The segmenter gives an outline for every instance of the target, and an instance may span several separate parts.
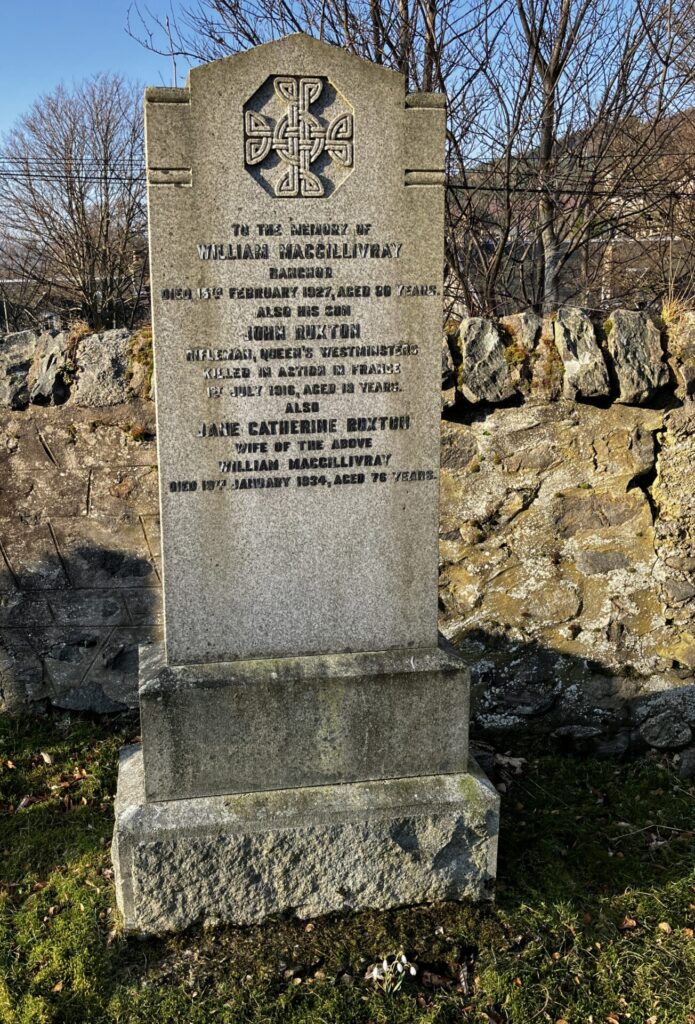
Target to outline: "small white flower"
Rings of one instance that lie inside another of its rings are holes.
[[[397,971],[402,974],[403,972],[403,966],[400,962],[396,964]]]
[[[413,965],[410,965],[409,971],[410,971],[411,976],[415,976],[417,972],[417,968]]]

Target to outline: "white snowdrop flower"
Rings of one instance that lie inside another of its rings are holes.
[[[396,967],[398,972],[399,973],[403,973],[403,966],[401,963],[397,963]]]
[[[411,975],[411,976],[415,976],[417,972],[417,971],[416,967],[414,965],[410,965],[409,971]]]

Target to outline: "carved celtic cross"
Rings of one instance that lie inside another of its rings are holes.
[[[267,116],[255,110],[245,110],[245,159],[247,166],[261,165],[273,151],[282,161],[282,171],[274,186],[274,194],[281,198],[319,198],[325,196],[325,186],[319,174],[310,169],[324,152],[338,165],[344,168],[351,168],[353,161],[353,118],[351,113],[341,112],[326,124],[308,109],[317,101],[323,90],[323,79],[315,77],[277,76],[273,79],[274,93],[288,105],[286,111],[273,125]]]

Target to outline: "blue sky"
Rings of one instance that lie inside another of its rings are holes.
[[[139,80],[144,84],[171,84],[171,64],[167,58],[151,54],[126,34],[125,25],[130,0],[0,0],[0,135],[41,95],[54,89],[61,81],[68,85],[99,71],[118,72],[133,80]],[[145,0],[151,11],[162,14],[169,10],[168,0]]]

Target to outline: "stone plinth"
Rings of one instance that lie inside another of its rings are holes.
[[[461,898],[489,899],[493,895],[500,797],[473,761],[465,773],[272,791],[161,802],[146,802],[141,749],[132,747],[121,752],[113,852],[119,906],[127,932],[150,936],[205,923],[252,924],[271,914],[290,912],[303,919],[334,911],[380,908]]]
[[[140,649],[140,698],[147,799],[164,800],[213,795],[466,771],[468,756],[469,673],[460,657],[442,641],[442,648],[183,666],[167,666],[162,644]]]

